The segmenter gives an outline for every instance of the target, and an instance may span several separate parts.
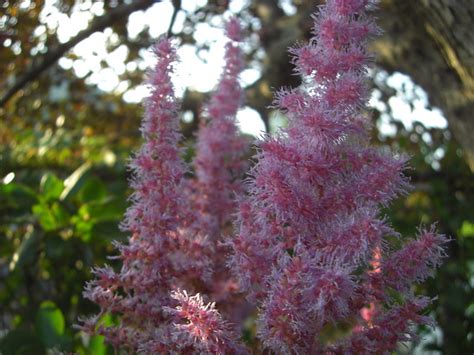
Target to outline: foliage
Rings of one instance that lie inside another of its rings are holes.
[[[71,326],[76,320],[78,310],[84,311],[92,308],[80,298],[83,283],[90,278],[90,269],[100,256],[111,252],[110,241],[123,237],[117,226],[125,210],[125,184],[119,182],[106,186],[100,177],[101,171],[86,163],[68,176],[60,178],[54,172],[43,169],[36,171],[32,169],[24,180],[20,171],[14,181],[21,179],[26,182],[14,182],[0,185],[1,213],[1,240],[2,280],[0,290],[0,300],[2,304],[2,324],[12,329],[2,340],[0,347],[4,354],[31,353],[33,348],[38,354],[48,348],[59,348],[65,350],[86,350],[92,346],[98,346],[96,340],[88,345],[81,340]],[[24,333],[28,333],[27,341],[23,340]]]

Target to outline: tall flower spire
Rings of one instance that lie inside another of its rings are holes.
[[[187,168],[181,158],[178,145],[180,138],[178,108],[170,76],[176,57],[176,51],[169,39],[161,39],[154,48],[157,61],[155,68],[149,75],[151,94],[146,101],[141,130],[144,142],[130,164],[133,174],[131,185],[134,191],[131,197],[132,204],[127,211],[122,227],[132,234],[127,244],[118,246],[122,267],[119,273],[108,267],[94,270],[97,278],[87,284],[84,296],[99,305],[101,310],[98,316],[83,321],[82,327],[86,332],[102,334],[114,346],[144,353],[195,351],[200,349],[229,350],[235,345],[230,339],[232,332],[213,307],[204,305],[200,295],[191,296],[175,291],[185,287],[194,292],[195,288],[193,284],[208,277],[208,259],[209,249],[205,239],[195,234],[191,226],[196,219],[195,213],[189,208],[184,182],[184,174]],[[200,319],[202,324],[187,328],[177,323],[179,312],[186,302],[190,310],[183,321]],[[118,315],[120,320],[117,326],[105,327],[100,322],[100,316],[106,313]],[[200,329],[207,335],[198,337],[188,334],[185,345],[179,340],[187,335],[185,331],[196,332]]]
[[[170,72],[176,59],[176,50],[168,39],[161,39],[153,49],[158,60],[154,69],[150,74],[148,82],[151,89],[151,95],[146,99],[144,116],[141,127],[144,143],[130,163],[133,176],[130,184],[134,191],[131,197],[132,204],[128,209],[121,228],[131,234],[128,244],[118,246],[122,267],[120,273],[115,273],[111,268],[95,269],[96,278],[87,285],[84,295],[101,307],[101,313],[121,314],[120,326],[106,328],[99,325],[99,333],[105,335],[107,341],[117,346],[128,346],[134,349],[138,348],[140,340],[152,336],[153,328],[161,328],[165,318],[162,309],[162,305],[169,305],[170,301],[168,293],[174,282],[177,272],[171,256],[179,244],[179,227],[184,198],[179,187],[185,170],[178,146],[180,135],[178,131],[179,125],[178,108],[170,78]]]
[[[386,241],[389,236],[398,236],[380,215],[380,208],[404,192],[408,185],[403,173],[407,158],[369,146],[369,121],[364,112],[368,99],[367,68],[372,59],[366,48],[367,41],[380,31],[365,12],[373,6],[372,0],[329,0],[314,18],[313,35],[308,44],[291,48],[296,73],[302,76],[302,84],[294,89],[282,89],[275,95],[275,105],[288,116],[289,126],[274,137],[269,137],[261,144],[249,187],[250,194],[240,205],[237,236],[233,243],[234,252],[230,264],[250,298],[261,310],[258,321],[259,337],[266,347],[278,353],[305,352],[322,353],[326,351],[376,353],[393,350],[399,340],[410,338],[409,327],[411,323],[426,323],[427,319],[417,314],[430,302],[412,295],[410,285],[425,279],[440,262],[445,238],[430,230],[397,251],[393,250]],[[361,310],[370,304],[395,305],[393,289],[404,301],[373,316],[369,323],[361,317]],[[353,332],[342,339],[332,339],[322,335],[322,331],[340,322],[353,325]],[[397,322],[395,327],[388,326],[389,318]],[[374,272],[373,265],[379,265],[380,271]],[[373,255],[378,255],[377,263],[373,263]]]
[[[245,312],[240,311],[241,306],[246,307],[242,303],[242,297],[238,292],[237,282],[230,271],[226,266],[226,260],[230,251],[228,240],[233,235],[233,219],[235,215],[237,204],[237,200],[243,196],[244,191],[242,182],[249,165],[246,156],[251,142],[240,133],[236,123],[236,115],[243,102],[244,92],[239,82],[239,76],[244,66],[243,54],[241,49],[242,31],[238,18],[233,17],[226,22],[225,30],[228,40],[225,47],[225,65],[218,85],[204,109],[203,119],[197,135],[196,155],[193,161],[196,175],[196,179],[190,183],[193,198],[192,205],[197,214],[196,225],[200,234],[206,236],[213,252],[209,260],[212,265],[213,275],[205,286],[205,293],[211,295],[214,301],[218,302],[224,314],[235,321],[240,321]]]
[[[228,40],[225,49],[225,65],[217,89],[212,95],[210,101],[205,108],[205,119],[199,130],[197,137],[197,150],[194,162],[196,173],[197,206],[202,224],[201,227],[211,240],[216,241],[222,238],[223,233],[229,232],[236,206],[236,197],[243,193],[241,182],[248,166],[245,157],[249,143],[240,133],[236,124],[236,114],[242,104],[244,93],[239,83],[239,75],[244,66],[243,54],[240,47],[241,35],[241,28],[237,18],[231,18],[226,25],[226,33]]]

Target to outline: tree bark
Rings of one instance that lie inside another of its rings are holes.
[[[383,36],[374,43],[380,65],[389,71],[399,71],[407,74],[428,93],[431,104],[442,109],[448,121],[450,130],[463,148],[469,166],[474,172],[474,121],[472,117],[474,110],[474,39],[472,32],[474,25],[474,0],[419,0],[413,1],[383,0],[378,13],[378,22],[385,32]]]

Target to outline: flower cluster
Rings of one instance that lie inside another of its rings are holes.
[[[423,281],[439,263],[443,255],[444,237],[436,234],[434,230],[422,231],[416,241],[407,243],[399,250],[393,250],[386,239],[399,237],[381,216],[380,208],[405,191],[408,185],[403,173],[407,158],[369,146],[369,119],[363,114],[368,100],[367,70],[372,58],[366,48],[367,41],[380,30],[365,12],[374,4],[366,0],[330,0],[314,18],[313,35],[308,44],[291,48],[296,73],[302,76],[302,84],[296,88],[280,90],[276,95],[274,105],[285,113],[290,125],[275,136],[266,138],[261,144],[248,186],[249,194],[239,206],[237,237],[233,240],[233,254],[229,264],[252,302],[260,309],[258,317],[258,335],[264,346],[277,353],[383,353],[394,349],[398,341],[411,339],[410,326],[414,323],[429,323],[429,319],[417,315],[430,301],[415,296],[410,287],[415,282]],[[329,329],[339,324],[352,329],[339,337],[331,337]],[[367,309],[372,306],[374,310],[368,315]]]
[[[413,339],[412,324],[431,324],[430,319],[419,314],[432,300],[415,295],[411,286],[426,279],[441,262],[446,239],[432,228],[420,230],[418,238],[407,242],[396,233],[381,214],[381,209],[406,190],[409,184],[403,173],[407,158],[369,145],[370,122],[365,113],[368,96],[368,67],[372,59],[366,44],[380,30],[366,13],[375,4],[369,0],[329,0],[314,18],[314,26],[310,43],[291,48],[296,73],[302,76],[302,84],[296,88],[285,88],[276,93],[274,103],[288,118],[289,126],[261,142],[246,186],[241,182],[246,172],[245,151],[247,143],[238,133],[234,118],[244,95],[237,78],[243,67],[240,26],[236,19],[227,23],[226,64],[218,87],[204,111],[205,120],[198,131],[193,178],[184,177],[189,168],[180,157],[179,110],[170,80],[170,73],[176,57],[175,49],[168,39],[162,39],[156,46],[157,64],[150,76],[151,95],[147,100],[141,131],[145,142],[132,161],[132,202],[122,227],[132,235],[126,245],[118,245],[122,267],[119,273],[108,267],[95,270],[96,278],[87,285],[84,295],[101,307],[99,315],[82,322],[85,332],[104,334],[108,343],[142,353],[246,353],[247,349],[240,344],[238,327],[231,326],[228,320],[240,320],[243,313],[256,314],[258,348],[277,353],[386,353],[395,349],[398,342]],[[100,318],[105,312],[119,315],[120,324],[109,327],[101,325]],[[204,297],[218,303],[205,304]],[[389,239],[398,239],[395,249]]]
[[[117,246],[122,267],[118,273],[109,267],[94,269],[96,278],[86,286],[84,296],[99,305],[102,311],[96,316],[83,321],[81,328],[90,333],[100,333],[112,345],[146,353],[177,352],[241,352],[235,333],[221,317],[213,305],[204,305],[201,295],[189,296],[183,289],[193,292],[219,293],[222,298],[230,297],[236,289],[228,271],[224,276],[218,262],[223,258],[219,252],[223,229],[229,222],[234,202],[232,196],[240,190],[237,181],[245,166],[241,159],[246,144],[239,136],[233,119],[239,107],[242,95],[237,79],[242,66],[237,40],[239,25],[235,19],[228,23],[230,41],[227,48],[227,64],[218,91],[209,104],[208,115],[213,121],[201,130],[196,165],[197,178],[191,189],[184,174],[190,169],[181,158],[179,124],[179,109],[169,75],[176,60],[176,50],[169,39],[161,39],[154,48],[157,63],[149,79],[151,94],[147,99],[141,130],[144,142],[130,164],[133,174],[131,185],[134,191],[131,197],[132,204],[127,211],[122,228],[132,234],[127,244]],[[106,313],[120,315],[120,325],[107,327],[101,324],[101,315]],[[212,130],[226,131],[224,136],[216,135]],[[214,194],[212,188],[220,186],[220,194]],[[221,284],[218,290],[215,286],[217,279]],[[232,144],[224,146],[228,139]],[[220,204],[227,208],[216,208]]]
[[[245,156],[249,143],[239,133],[235,120],[237,112],[242,103],[244,93],[239,83],[238,77],[244,66],[243,55],[238,43],[241,39],[240,26],[236,19],[232,18],[227,24],[226,29],[227,35],[230,40],[226,45],[225,54],[225,66],[217,89],[211,98],[205,110],[205,120],[199,130],[197,137],[196,157],[194,161],[196,176],[195,186],[197,198],[195,207],[199,213],[201,222],[205,224],[200,228],[206,230],[209,238],[215,241],[221,238],[225,229],[232,225],[232,218],[236,205],[236,197],[243,194],[241,182],[248,168]]]
[[[217,89],[212,95],[204,110],[204,116],[198,131],[196,142],[196,153],[193,163],[195,174],[195,179],[189,181],[189,195],[192,199],[191,208],[197,215],[195,226],[196,230],[206,237],[212,247],[213,252],[209,260],[214,271],[202,291],[210,296],[214,301],[219,302],[221,312],[233,321],[240,321],[245,314],[241,308],[246,306],[243,297],[238,292],[238,285],[230,270],[226,266],[226,259],[230,251],[228,240],[232,235],[233,219],[237,205],[237,199],[243,196],[244,192],[242,181],[248,169],[248,163],[246,157],[250,144],[249,140],[241,135],[236,124],[236,115],[243,102],[244,93],[239,81],[239,75],[244,67],[243,53],[240,47],[241,35],[241,28],[237,18],[231,18],[226,25],[226,33],[228,41],[225,47],[225,65]]]

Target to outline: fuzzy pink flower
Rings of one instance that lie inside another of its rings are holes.
[[[131,195],[132,204],[127,211],[122,228],[132,233],[128,244],[118,245],[119,257],[123,264],[120,273],[115,273],[111,268],[95,269],[96,279],[88,283],[84,292],[84,296],[99,305],[102,313],[108,312],[122,315],[120,325],[116,327],[105,328],[99,325],[99,333],[105,336],[107,341],[117,347],[124,346],[136,349],[141,341],[151,337],[152,330],[165,320],[161,306],[169,302],[169,289],[175,282],[179,272],[172,257],[179,243],[179,228],[184,199],[179,186],[186,168],[181,160],[178,142],[180,138],[179,127],[178,108],[170,78],[170,72],[176,57],[175,49],[169,40],[161,39],[155,47],[154,52],[158,60],[154,70],[150,75],[149,80],[151,94],[145,105],[145,113],[141,128],[144,143],[130,164],[133,174],[131,185],[135,192]],[[136,333],[141,336],[128,336]]]
[[[244,64],[241,47],[241,29],[239,21],[235,18],[231,18],[226,24],[226,33],[229,40],[225,48],[225,65],[218,85],[205,108],[202,121],[197,135],[196,156],[193,162],[197,178],[190,182],[192,200],[191,205],[196,214],[196,222],[193,226],[199,234],[206,237],[213,251],[210,255],[209,261],[213,267],[213,273],[206,284],[199,291],[208,295],[220,304],[220,309],[227,318],[237,322],[247,315],[245,310],[247,306],[239,292],[238,282],[226,266],[226,259],[229,252],[228,238],[233,233],[233,220],[237,205],[237,201],[244,193],[242,181],[248,168],[246,156],[249,149],[249,140],[242,136],[236,124],[236,115],[243,102],[244,92],[239,83],[239,76]]]
[[[442,258],[446,256],[444,249],[444,245],[447,239],[442,235],[437,234],[433,226],[429,230],[421,229],[418,238],[408,242],[399,250],[394,253],[384,260],[381,266],[381,278],[385,285],[401,292],[409,292],[411,284],[421,282],[433,274],[435,268],[441,265]]]
[[[232,216],[236,207],[236,197],[243,193],[241,182],[248,167],[245,155],[248,149],[249,143],[239,132],[236,122],[236,113],[241,106],[244,94],[239,82],[239,75],[244,66],[243,55],[240,47],[241,33],[240,24],[236,18],[231,18],[226,25],[226,31],[229,41],[226,45],[225,56],[225,66],[218,87],[211,97],[210,101],[205,108],[204,120],[199,129],[197,140],[196,156],[194,162],[197,177],[195,185],[196,195],[196,205],[201,223],[200,230],[215,242],[222,239],[222,234],[226,232],[232,224]]]
[[[188,168],[181,159],[178,108],[170,78],[176,52],[169,40],[163,39],[154,47],[158,60],[149,80],[152,95],[147,99],[141,128],[144,143],[131,162],[133,194],[122,227],[131,234],[128,243],[117,246],[122,266],[118,273],[109,267],[94,269],[95,279],[86,286],[84,296],[101,306],[99,314],[81,322],[83,331],[102,334],[113,346],[144,353],[246,353],[237,340],[238,335],[212,303],[205,304],[202,293],[218,301],[223,315],[248,312],[249,304],[241,303],[235,291],[245,292],[257,316],[257,332],[264,351],[283,353],[379,354],[393,351],[399,341],[413,340],[412,324],[431,324],[431,319],[419,314],[432,300],[415,296],[411,285],[425,280],[442,261],[446,239],[432,228],[420,230],[419,237],[395,249],[388,242],[389,237],[399,237],[381,214],[381,208],[406,191],[408,184],[403,174],[407,158],[369,146],[370,122],[364,113],[368,98],[367,67],[372,59],[366,48],[368,38],[380,32],[366,13],[374,4],[368,0],[329,0],[314,19],[313,36],[308,45],[291,48],[296,72],[304,77],[299,88],[279,90],[273,104],[288,116],[289,126],[260,144],[245,194],[240,182],[247,166],[242,161],[245,142],[238,134],[234,119],[244,94],[237,80],[243,64],[239,42],[241,29],[235,18],[227,24],[226,65],[217,90],[205,110],[206,122],[199,130],[195,165],[196,177],[192,183],[184,178]],[[345,336],[332,339],[326,331],[340,324],[351,325],[352,329]],[[234,207],[238,207],[237,234],[230,242],[224,236],[230,232]],[[104,313],[118,314],[119,325],[107,327],[100,322]],[[232,256],[224,266],[228,245],[232,246]]]
[[[164,310],[172,316],[175,321],[173,324],[175,341],[179,348],[184,349],[192,347],[201,353],[223,354],[226,353],[245,353],[244,349],[234,341],[237,337],[235,332],[228,323],[224,321],[216,309],[214,303],[205,304],[201,295],[197,294],[193,296],[189,296],[186,291],[177,290],[170,295],[179,304],[174,308],[168,307]]]
[[[233,255],[229,262],[250,300],[261,310],[258,321],[259,338],[268,349],[277,353],[308,352],[375,353],[394,350],[397,341],[410,339],[413,334],[408,331],[412,323],[427,323],[428,319],[417,314],[430,302],[415,298],[410,291],[410,284],[424,280],[440,263],[446,239],[431,229],[398,250],[392,250],[386,241],[388,236],[397,236],[380,214],[380,208],[405,192],[409,184],[403,174],[407,158],[369,146],[370,122],[363,112],[368,100],[367,67],[373,59],[366,49],[367,40],[380,31],[365,12],[373,6],[372,0],[329,0],[314,18],[313,36],[308,44],[291,48],[296,73],[303,75],[303,85],[294,89],[283,89],[275,95],[274,105],[286,114],[290,125],[274,137],[267,137],[261,145],[248,187],[249,196],[240,203],[237,237],[233,240]],[[319,344],[320,331],[339,322],[354,323],[353,334],[346,339]],[[365,320],[360,316],[368,305],[395,304],[393,289],[402,292],[402,304],[385,310],[377,307],[377,311]],[[377,253],[377,263],[372,259]],[[390,318],[396,326],[390,326]]]
[[[178,108],[170,78],[170,74],[176,57],[175,48],[168,39],[161,39],[154,49],[158,61],[149,78],[151,94],[146,100],[144,117],[141,128],[144,142],[130,164],[133,174],[131,185],[134,191],[122,228],[132,234],[127,244],[117,245],[120,255],[116,258],[123,262],[119,273],[108,267],[93,270],[97,278],[88,283],[83,295],[100,306],[100,314],[109,313],[119,315],[119,325],[107,327],[100,324],[100,316],[84,321],[82,328],[85,332],[103,334],[107,342],[117,347],[148,353],[180,351],[182,345],[176,338],[176,330],[169,309],[175,302],[176,295],[170,292],[179,287],[194,288],[208,280],[212,273],[211,256],[214,250],[208,239],[192,227],[197,219],[195,212],[189,208],[185,185],[184,174],[187,168],[181,157]],[[230,339],[226,332],[221,335],[226,337],[221,339],[216,325],[209,318],[209,335],[212,339],[199,338],[186,348],[190,351],[207,349],[212,352],[220,346],[229,346]],[[213,307],[202,307],[216,319],[220,316]],[[199,299],[190,298],[188,303],[197,305]]]

